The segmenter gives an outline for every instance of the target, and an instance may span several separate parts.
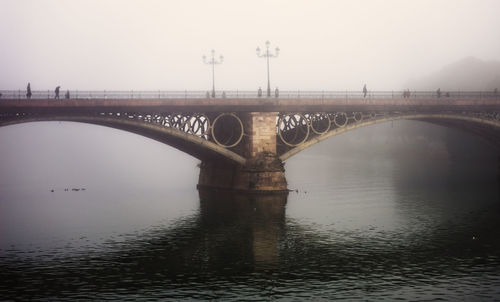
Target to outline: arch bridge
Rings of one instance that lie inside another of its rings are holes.
[[[356,92],[282,92],[279,97],[267,98],[256,97],[251,92],[226,92],[224,98],[209,98],[201,92],[125,92],[71,92],[72,98],[56,99],[44,92],[35,92],[32,99],[23,99],[18,91],[2,91],[0,102],[0,126],[43,121],[71,121],[105,126],[131,132],[148,137],[172,146],[201,160],[199,182],[199,188],[207,188],[253,192],[286,192],[287,188],[283,162],[304,149],[343,132],[379,123],[402,119],[418,120],[455,128],[478,135],[489,141],[493,147],[500,149],[500,96],[493,92],[454,92],[439,96],[431,92],[413,92],[410,97],[403,93],[385,92],[372,92],[366,96]]]

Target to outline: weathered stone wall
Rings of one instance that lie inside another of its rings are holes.
[[[287,192],[287,184],[283,164],[276,155],[268,152],[263,152],[258,154],[255,158],[250,158],[244,166],[232,164],[222,160],[218,161],[202,162],[200,166],[200,173],[198,185],[199,188],[204,188],[252,192]]]
[[[252,112],[248,114],[248,118],[250,122],[250,127],[247,133],[249,137],[249,151],[248,158],[252,158],[263,152],[276,153],[276,121],[278,113],[276,112]]]
[[[200,171],[198,185],[199,188],[208,188],[213,189],[217,188],[225,190],[231,190],[233,187],[236,173],[237,165],[232,164],[227,161],[221,160],[215,161],[205,161],[200,164]]]

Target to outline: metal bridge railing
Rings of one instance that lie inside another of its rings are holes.
[[[209,92],[205,91],[190,91],[186,90],[170,91],[159,90],[155,91],[137,91],[133,90],[125,91],[104,90],[100,91],[80,90],[60,90],[59,99],[66,99],[66,92],[69,92],[69,99],[115,99],[119,100],[132,99],[176,99],[211,98]],[[269,98],[285,98],[289,99],[293,98],[314,99],[358,99],[362,98],[371,99],[403,98],[416,99],[433,99],[438,97],[437,91],[410,91],[409,96],[403,91],[369,91],[366,96],[360,91],[305,91],[298,90],[294,91],[279,91],[278,96],[274,94]],[[451,98],[500,99],[500,94],[496,91],[442,91],[440,98]],[[258,98],[267,99],[264,95],[259,97],[257,91],[245,91],[234,90],[230,91],[218,91],[215,98],[239,98],[243,99],[254,98]],[[26,90],[0,90],[0,99],[27,99]],[[55,96],[55,92],[51,90],[33,90],[31,99],[53,99]]]

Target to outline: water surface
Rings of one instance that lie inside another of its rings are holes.
[[[496,178],[496,154],[481,140],[455,131],[416,122],[400,122],[376,126],[341,135],[314,147],[290,159],[286,164],[289,187],[294,190],[287,196],[250,196],[196,191],[196,161],[170,148],[144,138],[106,128],[69,123],[39,123],[0,128],[0,153],[3,168],[0,177],[0,297],[4,300],[105,300],[277,300],[290,301],[313,300],[456,300],[479,301],[500,299],[500,216]]]

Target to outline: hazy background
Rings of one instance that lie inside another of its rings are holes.
[[[472,57],[479,64],[491,65],[500,60],[500,0],[421,0],[319,1],[270,0],[239,1],[229,0],[135,1],[77,0],[73,1],[53,0],[0,0],[0,89],[25,89],[27,81],[31,82],[33,89],[52,89],[59,84],[64,89],[170,90],[174,89],[205,90],[211,87],[210,67],[203,64],[201,57],[214,49],[225,57],[225,62],[216,68],[216,85],[219,90],[252,89],[266,86],[265,60],[256,57],[255,49],[269,39],[273,50],[278,45],[281,50],[280,57],[271,61],[271,84],[283,90],[359,90],[365,82],[370,90],[424,89],[435,84],[426,80],[441,71],[444,66]],[[500,83],[500,69],[497,64],[493,71],[481,72],[494,80],[486,85],[488,89]],[[466,75],[468,70],[458,69]]]
[[[313,1],[196,1],[192,0],[174,1],[44,1],[0,0],[0,89],[24,89],[29,80],[33,89],[52,89],[59,84],[64,89],[155,89],[173,89],[208,90],[211,85],[210,67],[202,63],[202,55],[209,55],[212,48],[226,57],[224,63],[216,67],[216,86],[221,89],[255,89],[266,84],[265,61],[254,54],[256,46],[264,48],[266,39],[282,49],[279,57],[271,62],[272,85],[282,89],[359,90],[365,82],[372,90],[423,89],[500,89],[500,1],[423,0],[419,1]],[[116,186],[161,187],[172,180],[192,191],[197,183],[197,160],[170,147],[140,136],[104,127],[63,122],[25,124],[0,128],[0,187],[41,186],[43,190],[77,187],[96,188],[114,182]],[[308,154],[347,158],[385,158],[418,163],[421,155],[443,162],[459,157],[463,162],[470,153],[490,164],[496,160],[485,153],[488,147],[443,128],[416,122],[394,122],[343,135],[312,150]]]

